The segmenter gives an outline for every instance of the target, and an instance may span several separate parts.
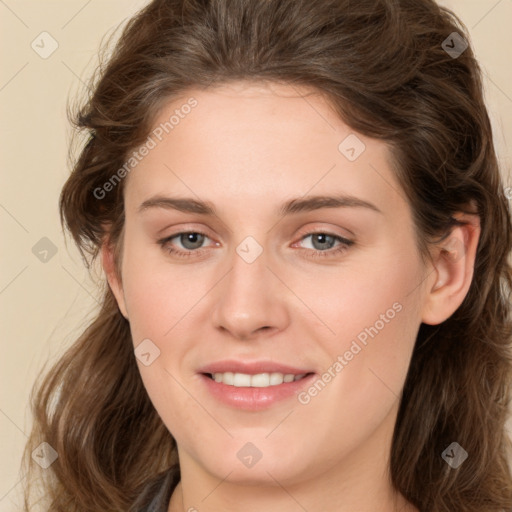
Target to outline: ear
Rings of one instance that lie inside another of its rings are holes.
[[[422,311],[422,321],[427,324],[434,325],[440,324],[451,316],[462,303],[467,294],[472,281],[477,248],[480,235],[480,220],[478,214],[465,214],[459,213],[453,216],[459,220],[466,222],[467,224],[453,228],[449,237],[438,246],[436,246],[433,255],[434,268],[432,274],[432,279],[428,280],[427,294]]]
[[[128,319],[121,279],[115,267],[114,249],[111,244],[108,243],[108,240],[105,240],[101,248],[101,256],[102,266],[111,290],[114,295],[120,310],[123,316]]]

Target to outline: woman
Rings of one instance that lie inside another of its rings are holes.
[[[302,0],[155,0],[130,21],[75,119],[78,129],[90,135],[61,194],[61,218],[89,263],[100,256],[107,284],[101,312],[40,384],[34,397],[35,425],[27,451],[30,472],[40,468],[28,457],[44,441],[44,483],[48,511],[234,511],[503,511],[512,509],[512,479],[507,462],[510,446],[505,429],[511,372],[510,341],[511,228],[510,211],[501,182],[478,68],[464,27],[454,14],[430,0],[325,0],[313,2]]]

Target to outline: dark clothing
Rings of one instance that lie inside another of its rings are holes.
[[[130,512],[167,512],[172,493],[180,480],[179,464],[172,467],[168,470],[158,475],[150,481],[139,496],[134,504],[130,509]]]

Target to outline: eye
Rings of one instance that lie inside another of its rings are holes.
[[[302,241],[307,240],[305,239],[311,238],[311,242],[313,246],[312,249],[319,250],[321,251],[325,249],[330,249],[333,247],[337,237],[330,235],[326,233],[312,233],[302,238]]]
[[[170,240],[177,238],[184,248],[188,250],[193,250],[201,247],[206,237],[204,234],[196,232],[189,232],[185,233],[182,233],[175,236]]]
[[[300,245],[306,240],[311,238],[310,247],[302,247],[309,250],[313,258],[318,257],[325,257],[337,255],[347,250],[354,242],[338,235],[322,232],[317,232],[308,234],[301,238]],[[335,245],[337,241],[339,245]]]
[[[190,256],[194,253],[195,254],[202,253],[203,248],[202,246],[205,240],[210,238],[206,234],[196,231],[191,231],[187,232],[183,232],[177,233],[158,241],[159,244],[168,252],[180,257],[186,257]],[[175,247],[177,241],[181,246]],[[176,242],[172,241],[176,240]]]
[[[339,254],[347,250],[354,242],[338,235],[322,232],[315,232],[303,236],[300,241],[293,246],[300,244],[302,249],[306,249],[306,256],[314,258],[321,257],[331,257]],[[198,231],[188,231],[186,232],[180,232],[160,240],[158,242],[166,252],[178,257],[183,257],[200,256],[207,250],[203,245],[205,241],[210,239],[206,234]],[[311,247],[305,247],[302,245],[306,239],[311,239],[310,243]],[[216,241],[213,245],[219,245]]]

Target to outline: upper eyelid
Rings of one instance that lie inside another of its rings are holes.
[[[346,228],[343,228],[351,235],[346,235],[335,233],[333,228],[328,228],[316,227],[314,228],[300,228],[299,230],[301,238],[313,234],[318,233],[325,234],[350,240],[354,235],[351,231]],[[214,238],[207,233],[211,231],[209,228],[196,228],[193,226],[189,228],[187,227],[181,229],[175,233],[161,238],[166,239],[172,238],[181,234],[190,233],[199,233],[209,237],[210,238]],[[158,233],[165,231],[166,227],[158,231]]]
[[[163,243],[169,243],[172,239],[177,238],[181,235],[188,234],[190,233],[203,235],[205,237],[213,241],[215,245],[219,243],[214,241],[208,234],[198,230],[186,230],[184,231],[180,231],[176,233],[162,238],[158,240],[158,242]],[[202,247],[198,249],[204,249],[207,247]],[[189,248],[188,251],[192,251]],[[179,249],[182,250],[184,249]]]
[[[352,246],[355,242],[355,241],[341,235],[338,235],[334,233],[319,231],[313,231],[315,232],[310,232],[303,235],[300,238],[297,242],[294,242],[294,245],[301,242],[305,239],[316,234],[324,234],[333,238],[337,241],[342,245],[348,246]],[[325,251],[321,251],[314,249],[307,249],[314,251],[327,253],[335,249],[336,246],[332,248]]]
[[[333,232],[333,230],[327,229],[320,229],[322,228],[316,229],[311,228],[307,230],[306,230],[299,235],[301,240],[306,237],[309,236],[317,234],[324,234],[337,238],[343,239],[349,241],[354,241],[348,236]]]

